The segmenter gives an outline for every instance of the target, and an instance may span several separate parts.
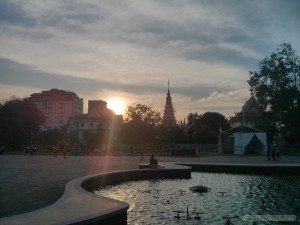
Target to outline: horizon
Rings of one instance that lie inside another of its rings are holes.
[[[77,98],[83,99],[83,114],[86,114],[88,111],[88,101],[93,100],[91,101],[98,100],[105,101],[107,104],[107,108],[110,109],[115,112],[116,115],[119,115],[126,116],[126,112],[122,113],[118,113],[120,110],[117,105],[117,109],[114,109],[112,105],[110,108],[109,104],[110,99],[106,100],[100,99],[84,99],[79,96],[76,92],[70,90],[66,90],[54,88],[50,88],[49,90],[42,90],[39,92],[31,93],[31,94],[27,96],[28,95],[21,97],[23,96],[16,96],[14,95],[9,97],[9,98],[2,101],[0,101],[0,104],[7,102],[14,98],[20,99],[29,98],[32,94],[41,93],[44,91],[49,91],[52,89],[62,90],[64,91],[71,92],[77,95],[79,97]],[[201,113],[194,111],[196,112],[190,112],[181,119],[179,120],[175,115],[177,122],[183,122],[184,119],[188,119],[187,118],[190,113],[197,113],[200,115],[207,112],[216,112],[224,115],[228,120],[230,116],[234,116],[235,115],[231,115],[227,116],[219,112],[215,111],[208,111]],[[135,105],[126,105],[125,111],[126,111],[128,106],[137,106]],[[160,113],[162,117],[164,113],[163,112],[164,110],[163,109]],[[241,105],[241,109],[242,108],[246,101]],[[174,108],[174,114],[176,114],[176,110]],[[113,100],[117,97],[113,97],[111,99]],[[139,103],[135,103],[138,104],[144,104],[141,102]],[[242,112],[240,111],[242,110],[235,112],[236,113]],[[114,104],[113,102],[110,104]],[[154,109],[154,110],[158,111],[155,109]],[[151,107],[153,110],[152,106]],[[85,103],[86,101],[86,105]]]

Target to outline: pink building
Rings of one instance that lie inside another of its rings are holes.
[[[43,130],[47,130],[51,129],[60,128],[68,123],[71,116],[79,115],[83,113],[83,99],[78,97],[75,93],[67,91],[56,89],[51,89],[47,91],[43,91],[40,93],[35,93],[30,96],[31,100],[43,114],[45,117],[45,124],[41,127]]]

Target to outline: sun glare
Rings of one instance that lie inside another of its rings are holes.
[[[118,115],[124,114],[125,112],[126,104],[124,100],[118,97],[115,97],[108,99],[107,104],[107,108],[111,109],[112,110]]]

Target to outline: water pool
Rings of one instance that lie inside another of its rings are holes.
[[[224,174],[216,173],[204,173],[192,172],[192,179],[167,179],[149,180],[131,181],[112,186],[103,187],[93,191],[97,194],[119,200],[128,202],[130,206],[128,212],[128,225],[139,224],[197,224],[214,225],[223,224],[227,221],[226,217],[230,217],[230,221],[234,224],[254,224],[251,220],[257,215],[256,219],[261,220],[291,220],[288,222],[262,221],[257,221],[256,224],[295,224],[299,223],[300,213],[300,176],[277,176],[255,175]],[[200,194],[191,192],[189,188],[198,185],[203,185],[212,189],[209,192]],[[285,218],[271,217],[267,217],[267,215],[290,215]],[[181,211],[177,219],[178,211]],[[247,214],[251,216],[246,219]]]

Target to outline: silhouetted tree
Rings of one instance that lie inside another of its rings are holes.
[[[218,135],[220,127],[224,130],[230,128],[229,122],[228,121],[225,116],[219,113],[215,112],[207,112],[201,115],[197,113],[192,113],[188,115],[188,134],[192,141],[192,142],[196,143],[209,144],[214,144],[218,143]]]
[[[125,122],[130,122],[132,121],[138,123],[143,123],[147,125],[156,127],[157,126],[161,123],[161,117],[160,113],[152,109],[152,107],[146,105],[140,104],[135,105],[137,106],[128,106],[126,113],[127,119],[126,117]]]
[[[4,103],[6,104],[0,105],[0,143],[11,146],[15,148],[23,144],[32,144],[36,141],[37,135],[39,131],[40,125],[44,124],[44,117],[42,113],[38,110],[35,104],[31,102],[28,98],[21,99],[13,97],[8,101]]]
[[[277,126],[282,127],[282,130],[285,130],[284,134],[286,138],[289,138],[292,142],[300,141],[299,123],[300,101],[300,60],[295,51],[289,43],[283,43],[278,47],[276,52],[272,52],[270,56],[265,58],[260,62],[258,71],[250,71],[250,78],[248,81],[251,93],[255,96],[261,108],[273,119],[273,123],[277,123]]]
[[[58,145],[61,147],[62,147],[67,144],[68,138],[69,138],[67,135],[67,125],[64,125],[63,127],[57,128],[41,131],[39,132],[38,137],[38,141],[40,144],[47,145]]]
[[[174,125],[169,127],[163,126],[160,127],[159,138],[160,142],[164,143],[165,144],[182,143],[186,143],[188,142],[187,137],[183,128],[182,128],[178,125]]]
[[[41,144],[50,145],[57,145],[59,140],[61,139],[60,129],[51,129],[46,131],[41,131],[39,134],[39,141]]]
[[[150,107],[146,105],[140,104],[135,105],[137,106],[128,106],[128,109],[126,111],[126,117],[125,122],[122,127],[120,133],[124,142],[134,144],[144,144],[156,142],[155,141],[158,131],[158,127],[161,122],[161,118],[160,113],[154,110]]]

